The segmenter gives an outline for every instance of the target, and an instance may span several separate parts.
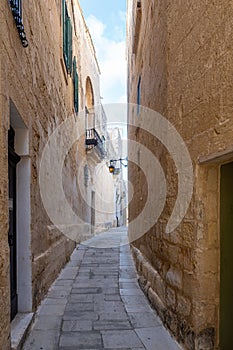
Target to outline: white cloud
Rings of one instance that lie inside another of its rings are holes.
[[[125,23],[126,21],[126,15],[127,17],[126,11],[119,11],[119,16],[121,20],[121,21]]]
[[[117,102],[120,103],[127,103],[127,97],[125,93],[124,95],[120,96]]]
[[[103,103],[119,102],[126,101],[126,75],[125,42],[124,40],[116,41],[118,40],[109,39],[105,34],[106,26],[99,20],[94,16],[92,15],[87,18],[87,24],[89,28],[95,47],[100,67],[101,73],[101,96],[103,96]],[[122,12],[119,16],[123,16]],[[119,35],[119,36],[121,40],[121,36]]]

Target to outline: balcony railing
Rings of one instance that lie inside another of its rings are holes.
[[[93,129],[87,129],[86,132],[86,147],[87,151],[92,150],[94,147],[96,150],[101,160],[104,159],[106,154],[104,146],[104,142],[99,135],[95,128],[91,128]]]

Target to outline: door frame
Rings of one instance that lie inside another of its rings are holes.
[[[220,298],[220,294],[221,284],[220,286],[221,278],[220,273],[221,265],[220,267],[221,261],[221,238],[220,215],[220,211],[221,195],[220,191],[221,179],[221,167],[229,163],[233,163],[233,144],[231,147],[227,148],[223,151],[218,152],[206,155],[207,156],[201,156],[198,160],[198,165],[202,167],[200,168],[207,169],[210,167],[216,170],[214,177],[211,181],[216,181],[217,185],[217,189],[213,191],[215,200],[217,204],[218,210],[218,216],[216,220],[216,245],[218,248],[218,269],[216,277],[216,281],[218,286],[218,295],[216,296],[217,308],[216,332],[216,336],[215,338],[217,347],[220,347],[220,307],[221,303]],[[208,234],[213,234],[213,231],[209,230]],[[206,190],[206,188],[202,188],[202,191]]]
[[[10,183],[10,172],[8,171],[9,191],[8,189],[9,207],[9,226],[8,237],[10,257],[10,284],[11,306],[11,319],[12,321],[18,312],[18,275],[17,242],[18,238],[17,229],[17,171],[17,165],[20,161],[20,157],[16,153],[14,150],[14,146],[15,134],[13,129],[11,128],[8,133],[8,170],[12,169],[11,170],[13,175],[11,179],[12,183]],[[10,215],[10,211],[13,211],[11,219]],[[12,190],[12,199],[11,197],[10,190]],[[10,233],[12,229],[12,236]],[[12,203],[9,201],[12,200]]]
[[[16,205],[17,210],[16,214],[17,218],[16,223],[17,227],[16,228],[18,238],[17,241],[17,269],[18,267],[17,275],[18,297],[18,313],[28,313],[32,312],[32,263],[31,240],[31,162],[29,148],[29,131],[12,100],[10,100],[10,124],[15,132],[15,152],[19,155],[21,159],[17,166],[16,177],[17,178]]]

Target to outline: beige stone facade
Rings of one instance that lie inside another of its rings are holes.
[[[25,37],[21,43],[11,7],[17,2],[4,0],[0,4],[1,19],[0,24],[0,191],[0,321],[0,346],[1,350],[10,349],[10,318],[11,304],[10,289],[11,262],[8,242],[9,220],[9,210],[14,210],[13,206],[17,204],[15,224],[17,246],[16,261],[16,289],[18,300],[17,313],[34,312],[50,286],[68,259],[76,244],[58,231],[50,220],[42,203],[39,184],[39,168],[43,149],[49,138],[59,125],[68,118],[79,118],[79,131],[82,136],[71,148],[64,164],[63,173],[63,184],[66,196],[73,209],[85,222],[90,223],[95,212],[90,208],[87,197],[90,197],[94,187],[93,178],[96,167],[102,160],[100,156],[91,161],[85,145],[86,115],[83,111],[88,106],[89,90],[91,84],[93,103],[98,110],[96,114],[100,136],[104,135],[105,120],[100,105],[99,78],[100,73],[91,38],[83,18],[81,10],[77,1],[60,1],[56,0],[31,2],[22,1],[22,18],[28,46],[24,47]],[[14,131],[14,150],[21,158],[16,167],[15,191],[16,199],[9,198],[8,187],[8,132],[11,126]],[[70,75],[64,59],[64,28],[62,12],[66,2],[67,12],[72,29],[69,46],[72,42],[72,61],[73,71]],[[78,76],[77,94],[74,98],[74,57],[76,57],[76,68]],[[82,195],[77,173],[82,174],[82,186],[86,192]],[[103,221],[113,224],[113,217],[103,217]],[[111,203],[111,196],[108,192],[108,199]]]
[[[232,19],[233,11],[232,2],[228,0],[210,2],[196,1],[130,1],[128,3],[128,69],[129,102],[138,103],[138,86],[140,78],[140,105],[159,112],[171,122],[185,142],[192,160],[194,179],[194,190],[189,208],[181,223],[173,233],[165,234],[165,227],[176,201],[178,186],[178,175],[173,161],[164,146],[145,131],[140,129],[140,115],[129,113],[129,123],[136,125],[129,127],[129,137],[151,150],[159,160],[166,176],[167,186],[167,196],[165,208],[156,225],[140,239],[133,243],[132,248],[138,270],[143,284],[150,300],[158,312],[164,323],[171,332],[186,349],[231,349],[230,333],[224,319],[228,309],[232,310],[231,302],[223,303],[228,297],[223,285],[228,286],[228,291],[232,293],[232,267],[226,258],[224,267],[224,257],[230,256],[225,247],[233,242],[227,237],[232,231],[232,216],[228,216],[228,231],[225,233],[224,214],[224,185],[225,181],[223,164],[233,162],[232,149],[233,124],[232,111],[232,74],[233,70],[232,39]],[[146,178],[140,169],[131,163],[129,167],[129,178],[134,188],[134,197],[129,207],[129,219],[131,220],[140,213],[146,201]],[[155,181],[154,193],[159,190]],[[156,201],[150,210],[152,216]],[[229,186],[229,195],[232,199],[232,191]],[[225,268],[230,271],[226,278]],[[129,152],[135,151],[129,146]]]
[[[117,160],[112,162],[115,168],[114,174],[112,174],[114,185],[114,212],[115,226],[126,226],[127,222],[127,214],[128,200],[127,195],[128,191],[127,186],[127,182],[125,181],[125,177],[124,170],[127,165],[125,145],[123,138],[123,128],[117,126],[108,128],[109,140],[110,140],[108,153],[109,165],[111,164],[111,160]],[[121,161],[120,159],[125,159]]]

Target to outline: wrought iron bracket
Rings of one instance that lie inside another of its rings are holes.
[[[17,29],[22,45],[24,48],[28,47],[28,43],[22,20],[22,17],[20,9],[20,1],[18,0],[10,0],[9,3],[11,10],[13,16],[16,24]]]

